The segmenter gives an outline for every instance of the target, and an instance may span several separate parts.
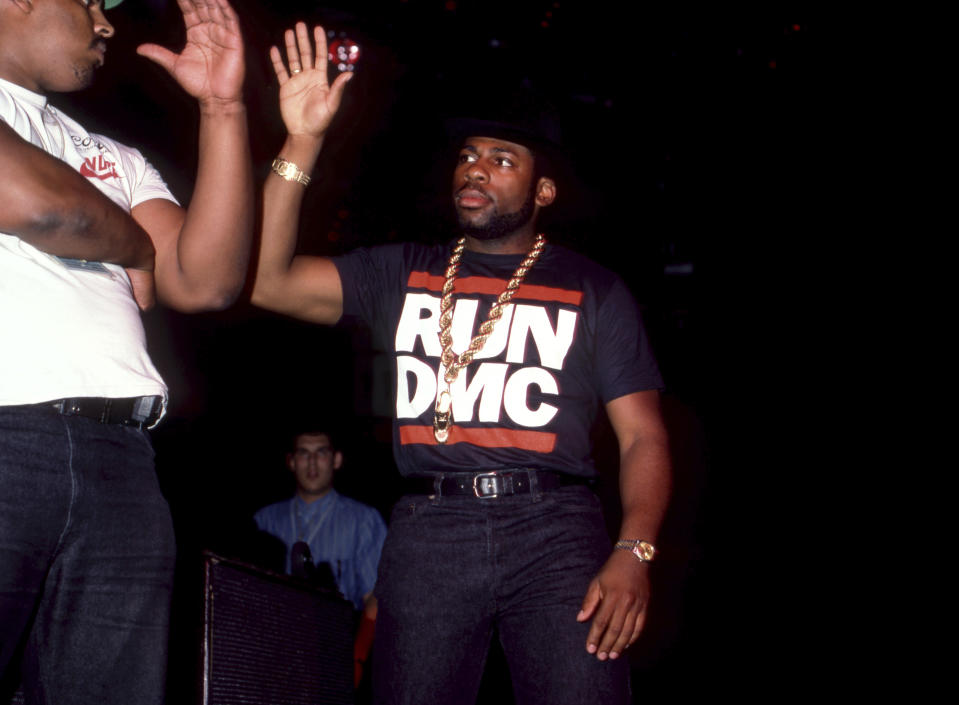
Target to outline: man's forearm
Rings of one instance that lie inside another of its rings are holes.
[[[194,191],[179,233],[173,235],[175,244],[164,249],[162,266],[158,260],[158,292],[162,300],[180,308],[221,308],[232,303],[242,288],[247,271],[251,241],[254,204],[246,109],[241,102],[225,105],[201,106],[199,137],[198,171]]]
[[[117,207],[87,201],[70,204],[58,204],[37,213],[36,217],[11,233],[42,251],[56,256],[110,263],[130,268],[152,271],[154,267],[154,247],[146,232],[126,213]]]
[[[607,410],[618,439],[620,448],[620,491],[623,515],[619,538],[643,540],[654,543],[666,511],[671,487],[671,467],[668,434],[661,414],[659,392],[647,391],[626,396],[608,403]]]
[[[297,243],[299,216],[306,190],[301,184],[287,181],[275,174],[269,173],[264,184],[260,249],[252,300],[254,304],[273,310],[282,310],[289,298],[287,288]],[[288,136],[278,155],[294,164],[308,175],[312,172],[322,148],[323,138]]]
[[[671,468],[667,440],[665,435],[639,440],[623,450],[620,463],[620,490],[623,514],[619,538],[624,539],[638,539],[655,543],[668,504],[671,482]]]

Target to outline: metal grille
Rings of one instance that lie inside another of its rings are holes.
[[[211,555],[206,557],[206,606],[203,648],[202,705],[283,705],[352,704],[352,662],[353,616],[351,603],[293,580]]]

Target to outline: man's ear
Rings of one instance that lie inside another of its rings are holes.
[[[286,453],[286,464],[289,471],[294,472],[293,453]]]
[[[555,181],[548,177],[541,177],[538,182],[536,188],[535,202],[538,206],[543,207],[547,206],[553,203],[557,194]]]
[[[342,464],[343,460],[343,454],[339,451],[335,451],[333,459],[333,470],[339,470]]]

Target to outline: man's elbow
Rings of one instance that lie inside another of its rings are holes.
[[[220,311],[230,307],[236,302],[243,290],[243,281],[230,285],[223,285],[208,287],[196,297],[194,304],[195,308],[191,312],[197,313],[202,312]]]
[[[207,292],[200,304],[203,311],[220,311],[230,307],[237,301],[243,289],[243,283],[241,282],[233,287],[220,287]]]
[[[195,286],[181,286],[159,292],[159,298],[163,304],[181,313],[189,314],[220,311],[228,308],[236,302],[243,290],[244,279],[237,281],[207,281]]]
[[[277,297],[274,293],[274,288],[270,286],[258,272],[258,274],[251,292],[250,300],[253,305],[268,310],[275,310],[277,306]]]

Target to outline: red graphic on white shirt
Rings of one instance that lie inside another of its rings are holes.
[[[103,180],[110,178],[121,178],[115,169],[115,164],[106,159],[102,154],[85,159],[80,168],[81,174],[89,178],[97,178]]]

